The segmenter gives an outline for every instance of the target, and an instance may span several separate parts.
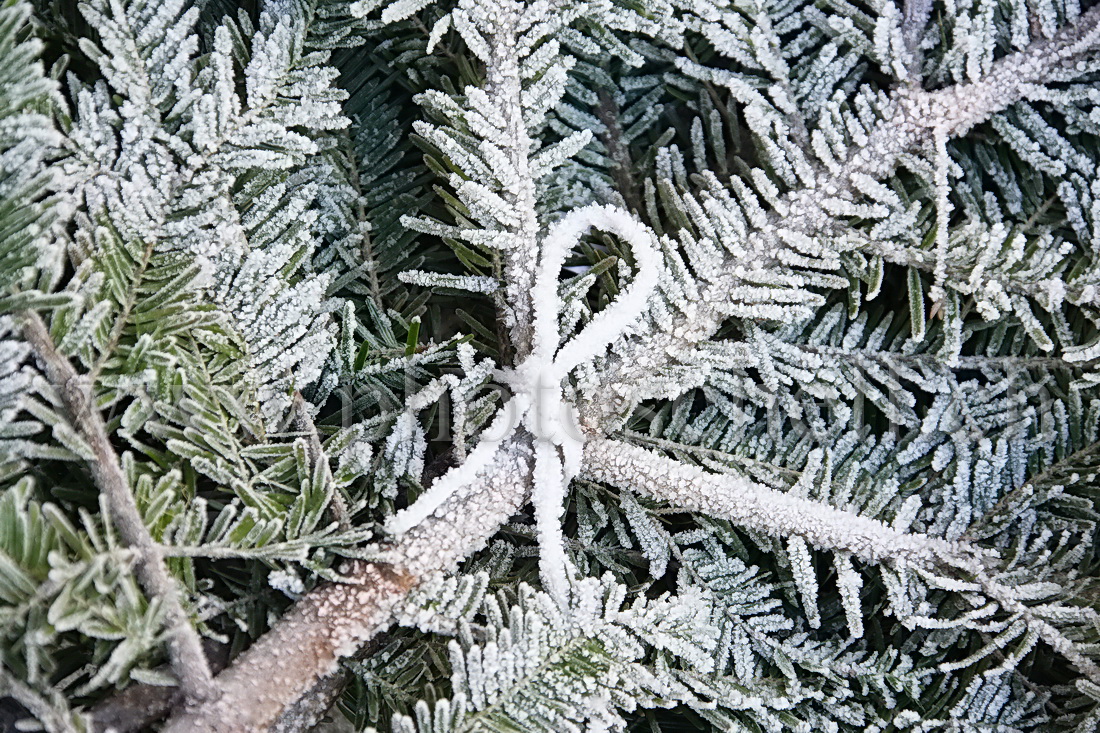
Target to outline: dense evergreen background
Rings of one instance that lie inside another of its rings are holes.
[[[1085,14],[1087,42],[1036,95],[904,154],[879,180],[858,180],[848,199],[823,202],[820,228],[769,253],[775,263],[736,282],[720,327],[638,387],[612,438],[961,546],[960,557],[987,549],[986,572],[1018,609],[962,565],[922,568],[866,563],[850,553],[652,501],[583,474],[572,482],[563,519],[567,551],[589,595],[620,602],[583,623],[542,594],[534,509],[521,509],[447,585],[439,579],[416,591],[403,620],[344,664],[347,683],[332,713],[355,727],[410,731],[439,700],[465,695],[473,711],[454,730],[602,730],[589,715],[635,730],[839,730],[1094,731],[1100,719],[1099,681],[1081,665],[1100,658],[1096,504],[1100,480],[1100,79],[1095,3],[965,0],[896,6],[887,0],[617,2],[548,11],[570,21],[538,41],[545,66],[524,77],[533,156],[562,142],[536,189],[540,230],[588,203],[621,205],[660,237],[667,270],[640,331],[664,334],[696,317],[684,309],[717,241],[727,275],[749,230],[780,224],[809,173],[837,168],[892,111],[885,95],[971,83],[976,96],[994,64]],[[515,365],[501,250],[469,233],[495,231],[464,184],[498,185],[483,161],[470,87],[493,90],[483,61],[449,3],[399,2],[386,9],[338,0],[70,3],[5,1],[0,12],[0,192],[3,454],[0,458],[0,686],[57,730],[119,703],[119,689],[138,686],[160,702],[174,689],[162,634],[171,613],[136,580],[130,543],[110,523],[92,466],[99,459],[20,335],[28,313],[39,313],[60,353],[84,375],[143,522],[175,579],[216,668],[245,649],[309,588],[338,577],[345,558],[377,559],[382,523],[463,458],[503,400],[496,369]],[[562,270],[561,319],[567,334],[613,303],[637,274],[636,248],[608,233],[584,237]],[[581,412],[612,413],[610,384],[633,367],[626,347],[574,377]],[[480,668],[488,647],[531,664],[500,678]],[[1055,626],[1080,656],[1055,653],[1039,624]]]

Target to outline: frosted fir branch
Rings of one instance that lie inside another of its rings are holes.
[[[1011,518],[1010,510],[1016,504],[1036,494],[1048,486],[1064,486],[1080,476],[1080,468],[1100,459],[1100,441],[1095,441],[1086,445],[1079,450],[1052,463],[1040,472],[1031,476],[1017,487],[1006,493],[986,513],[983,519],[968,529],[962,538],[968,541],[977,541],[988,538],[989,526],[999,519]]]
[[[1010,355],[999,356],[970,355],[958,357],[954,366],[961,370],[984,369],[990,368],[1002,370],[1092,370],[1100,367],[1100,355],[1081,360],[1052,356]],[[935,352],[907,353],[859,348],[851,349],[821,344],[816,345],[796,344],[791,347],[801,352],[837,359],[854,359],[857,364],[865,360],[893,368],[902,364],[934,369],[942,367],[942,360]]]
[[[213,697],[215,693],[213,677],[203,651],[201,638],[191,623],[176,582],[167,571],[161,547],[153,539],[144,523],[107,431],[106,425],[96,406],[87,382],[57,350],[43,320],[36,313],[24,312],[21,316],[24,337],[42,364],[47,379],[57,392],[74,427],[94,458],[87,463],[96,485],[106,497],[111,511],[111,521],[126,545],[136,551],[139,558],[135,568],[138,581],[149,596],[162,604],[168,633],[168,653],[172,668],[187,699],[196,703]]]
[[[921,534],[899,531],[882,522],[760,485],[742,477],[712,473],[623,441],[595,438],[586,443],[583,475],[685,510],[723,518],[748,529],[776,538],[799,537],[819,549],[845,552],[865,562],[910,567],[950,566],[977,572],[980,568],[976,550],[965,543],[952,542]]]
[[[908,72],[911,82],[919,81],[921,60],[920,43],[927,28],[933,5],[932,0],[904,0],[903,5],[901,24],[901,31],[905,48],[910,55]]]
[[[710,600],[696,591],[651,599],[639,598],[627,606],[628,590],[610,575],[578,581],[571,603],[564,608],[551,596],[522,583],[513,605],[506,607],[499,596],[489,596],[482,602],[482,613],[501,622],[487,628],[485,642],[451,641],[451,699],[437,701],[434,708],[421,701],[416,707],[416,721],[403,715],[394,719],[394,730],[404,733],[457,733],[463,731],[509,728],[537,733],[584,730],[619,731],[626,726],[619,709],[634,710],[634,700],[656,696],[694,706],[710,707],[676,682],[666,665],[646,663],[649,648],[679,657],[691,670],[705,675],[714,669],[713,651],[721,631],[712,623]]]
[[[731,4],[725,7],[709,1],[678,0],[686,11],[684,20],[686,27],[702,35],[725,57],[736,60],[738,67],[767,77],[767,98],[774,102],[774,108],[762,95],[758,79],[749,74],[721,70],[716,72],[684,57],[677,58],[675,64],[690,75],[729,88],[735,98],[752,106],[754,110],[746,121],[755,131],[767,136],[773,123],[787,128],[794,143],[804,147],[809,139],[809,133],[798,105],[800,95],[792,83],[791,69],[783,52],[784,40],[776,30],[768,3]],[[793,146],[783,145],[789,150],[796,150]]]
[[[959,136],[1019,101],[1041,94],[1043,84],[1082,73],[1073,64],[1100,45],[1100,7],[1092,8],[1049,40],[1036,42],[995,62],[988,74],[978,80],[933,91],[910,88],[899,89],[885,106],[883,116],[866,134],[860,145],[853,145],[847,157],[834,166],[817,169],[807,184],[773,200],[770,213],[753,203],[755,198],[736,177],[731,183],[745,204],[744,247],[713,262],[693,263],[702,281],[685,296],[684,317],[675,327],[643,333],[619,350],[600,376],[617,395],[584,407],[582,420],[590,428],[604,433],[615,428],[639,397],[659,396],[643,393],[642,387],[656,371],[676,362],[693,363],[697,344],[710,337],[730,314],[730,304],[744,293],[745,278],[755,273],[784,268],[786,262],[801,256],[801,249],[821,258],[820,266],[840,267],[835,254],[814,243],[840,233],[844,222],[835,218],[838,205],[857,203],[869,183],[885,180],[906,154],[930,151],[937,133],[947,139]],[[885,247],[879,253],[886,259],[911,250]]]
[[[300,256],[300,248],[312,249],[314,186],[300,186],[284,198],[286,185],[270,185],[245,206],[232,199],[242,170],[254,166],[283,170],[301,162],[319,146],[304,132],[318,133],[347,125],[339,104],[344,94],[334,87],[335,70],[320,64],[326,53],[306,53],[313,13],[299,3],[272,3],[264,8],[241,74],[235,72],[239,54],[234,47],[232,24],[218,26],[204,68],[196,69],[198,10],[173,0],[152,12],[143,5],[96,0],[81,7],[100,36],[105,55],[86,40],[83,47],[110,68],[104,73],[124,100],[116,105],[102,82],[90,91],[72,83],[78,114],[68,142],[77,154],[67,164],[74,172],[91,221],[106,218],[124,239],[144,242],[135,271],[119,298],[121,306],[93,374],[110,361],[131,320],[140,289],[146,287],[155,263],[173,249],[192,257],[198,270],[180,289],[200,291],[217,302],[225,319],[249,347],[249,376],[268,424],[272,426],[290,405],[289,392],[319,379],[326,359],[335,345],[332,303],[324,298],[329,278],[280,271]],[[94,242],[97,236],[81,227],[75,237]],[[157,105],[176,110],[162,118]],[[95,242],[95,255],[105,248]]]
[[[417,123],[415,129],[462,171],[448,180],[476,227],[454,226],[412,218],[404,220],[405,226],[498,250],[500,288],[496,300],[501,319],[510,336],[509,346],[519,362],[533,350],[533,307],[531,293],[539,266],[541,221],[536,183],[579,152],[592,139],[590,130],[576,131],[559,142],[544,146],[534,137],[563,96],[575,60],[562,52],[558,36],[580,43],[584,36],[570,31],[569,25],[583,16],[594,22],[633,32],[663,34],[660,24],[604,2],[529,3],[497,0],[462,0],[440,23],[457,31],[472,54],[485,64],[485,82],[479,87],[466,87],[463,99],[428,90],[415,100],[449,122],[444,125]],[[375,3],[359,7],[359,12],[367,12]],[[615,48],[625,54],[630,51],[620,43]]]
[[[0,9],[0,54],[4,67],[0,75],[0,200],[11,221],[0,227],[0,287],[6,296],[11,295],[9,288],[34,271],[52,281],[62,269],[59,232],[73,212],[72,202],[64,194],[70,183],[57,164],[50,165],[60,157],[65,141],[50,115],[51,110],[62,116],[65,108],[55,81],[47,75],[40,57],[44,44],[33,34],[33,5],[28,2],[6,2]]]
[[[1026,605],[1014,589],[994,580],[982,565],[980,551],[968,542],[946,540],[917,533],[901,531],[882,522],[759,485],[742,477],[708,472],[623,441],[600,439],[587,442],[584,475],[684,510],[716,516],[773,538],[796,538],[820,549],[838,552],[869,562],[921,571],[937,584],[944,583],[935,573],[946,568],[960,570],[974,581],[948,581],[943,587],[979,591],[1015,618],[1022,619],[1030,630],[1092,681],[1100,683],[1100,668],[1076,642],[1072,641],[1040,612]],[[803,545],[789,543],[797,579],[801,590],[808,608],[811,626],[815,626],[816,583],[804,568],[808,558]],[[842,599],[853,635],[859,635],[858,607],[849,588],[860,583],[847,558],[837,562],[843,586]],[[959,622],[915,617],[906,618],[906,624],[945,629]],[[1090,609],[1082,610],[1095,619],[1097,614]]]
[[[912,615],[903,620],[907,626],[938,630],[960,627],[1000,631],[997,638],[987,640],[986,645],[966,658],[941,665],[943,671],[964,668],[1002,648],[1026,633],[1032,639],[1022,645],[1023,651],[1013,652],[998,669],[990,670],[987,674],[1008,670],[1014,667],[1011,657],[1021,657],[1029,651],[1036,641],[1041,640],[1074,665],[1078,671],[1094,683],[1100,684],[1100,668],[1090,653],[1095,654],[1095,645],[1073,640],[1050,621],[1057,620],[1064,623],[1074,621],[1093,627],[1100,622],[1100,614],[1088,606],[1073,607],[1056,604],[1029,605],[1023,601],[1036,601],[1036,591],[1032,588],[1004,584],[986,572],[978,572],[971,581],[928,578],[933,586],[969,595],[973,609],[954,618],[947,618]],[[1007,621],[992,624],[994,613],[999,609],[1009,616]]]
[[[78,114],[69,141],[79,163],[70,166],[92,208],[106,208],[129,235],[173,243],[174,247],[208,258],[240,244],[240,226],[228,196],[237,173],[248,168],[287,169],[317,151],[317,143],[294,127],[314,132],[346,127],[339,103],[343,94],[333,87],[335,70],[316,63],[318,55],[303,54],[309,19],[303,17],[297,4],[275,4],[261,13],[259,29],[250,39],[250,58],[238,79],[231,27],[219,25],[205,68],[196,69],[198,8],[185,9],[186,2],[172,0],[151,13],[142,5],[93,0],[80,8],[101,39],[103,51],[86,38],[81,45],[85,52],[104,66],[108,81],[124,100],[117,110],[103,83],[87,90],[72,82]],[[142,140],[138,155],[120,142],[132,139]]]
[[[530,293],[536,270],[539,227],[536,205],[536,188],[531,156],[537,147],[530,135],[524,109],[524,76],[520,63],[530,51],[523,46],[532,41],[521,38],[522,30],[538,18],[524,18],[525,7],[517,3],[502,3],[497,0],[464,0],[449,16],[474,53],[485,63],[485,82],[482,90],[468,90],[470,101],[475,102],[478,116],[484,116],[487,124],[482,126],[488,145],[485,150],[494,149],[498,164],[496,173],[507,212],[507,221],[488,228],[504,230],[511,244],[502,254],[502,270],[504,317],[512,336],[512,346],[519,357],[526,356],[531,347],[531,308]]]
[[[978,313],[988,320],[999,318],[1002,314],[1015,311],[1023,320],[1031,310],[1026,301],[1035,301],[1046,309],[1057,310],[1064,302],[1089,307],[1095,303],[1096,286],[1085,277],[1082,284],[1062,282],[1056,271],[1066,254],[1058,249],[1049,233],[1032,240],[999,224],[987,227],[977,221],[957,227],[949,236],[940,236],[937,243],[947,243],[930,250],[872,238],[852,240],[863,253],[880,257],[885,262],[930,274],[940,282],[939,294],[949,290],[974,297]],[[1001,252],[1002,248],[1010,249],[1007,256]],[[1030,259],[1023,259],[1026,250]]]
[[[204,704],[181,709],[165,724],[164,733],[267,730],[286,717],[295,719],[296,730],[307,728],[323,714],[336,691],[330,681],[340,670],[339,663],[394,623],[409,592],[422,582],[454,570],[463,559],[483,547],[500,526],[521,507],[528,495],[532,464],[531,446],[527,438],[515,437],[500,446],[487,466],[463,490],[453,493],[431,514],[386,548],[381,562],[357,561],[340,569],[344,582],[324,584],[306,594],[293,608],[216,679],[218,697]],[[329,696],[309,697],[315,689],[327,690]]]
[[[81,50],[102,69],[107,80],[119,93],[126,96],[137,111],[159,119],[162,107],[169,102],[177,76],[191,77],[191,58],[198,52],[198,37],[191,32],[199,17],[198,7],[188,8],[186,0],[169,0],[155,14],[127,12],[122,3],[115,4],[100,0],[82,3],[80,10],[87,22],[98,30],[103,51],[87,39],[82,39]],[[152,42],[161,38],[165,40],[164,45],[157,49]]]
[[[1016,103],[1041,92],[1042,84],[1058,79],[1063,69],[1072,75],[1071,65],[1079,57],[1095,49],[1100,42],[1100,8],[1093,8],[1049,41],[1039,42],[997,61],[988,74],[976,81],[933,91],[902,89],[895,94],[885,118],[869,131],[865,143],[854,150],[838,173],[820,172],[812,184],[785,197],[784,203],[787,213],[782,222],[782,228],[805,232],[819,232],[830,228],[831,222],[824,205],[827,199],[838,198],[853,200],[857,197],[859,179],[864,176],[879,182],[892,172],[902,155],[913,151],[929,150],[937,133],[948,139],[966,134],[969,130]]]
[[[266,247],[256,246],[237,262],[225,255],[207,293],[225,319],[247,345],[248,378],[257,395],[261,413],[268,425],[275,425],[292,405],[292,391],[316,382],[321,376],[326,360],[336,345],[336,328],[330,314],[338,305],[325,297],[329,276],[296,272],[299,252],[312,249],[313,243],[307,232],[300,232],[297,241],[282,241]]]
[[[1033,609],[1021,602],[1013,589],[988,579],[981,578],[981,590],[989,597],[995,600],[1008,612],[1024,620],[1028,628],[1032,630],[1056,652],[1068,660],[1093,683],[1100,685],[1100,666],[1082,649],[1080,644],[1070,639],[1057,628]],[[1100,622],[1100,616],[1092,609],[1087,609],[1092,626]]]

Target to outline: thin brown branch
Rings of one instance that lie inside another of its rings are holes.
[[[56,389],[72,425],[91,450],[95,458],[88,464],[96,485],[107,498],[111,522],[126,545],[138,554],[135,568],[137,580],[148,595],[162,604],[168,636],[168,655],[171,666],[187,699],[198,702],[213,695],[213,678],[203,651],[201,638],[191,623],[176,582],[168,573],[160,547],[148,532],[120,464],[119,457],[110,442],[104,420],[94,403],[94,398],[87,378],[79,374],[65,356],[58,352],[43,320],[34,312],[23,312],[20,317],[23,325],[23,335],[41,363],[48,381]]]
[[[390,624],[395,607],[415,584],[413,577],[390,566],[378,563],[357,562],[348,571],[350,582],[322,585],[305,596],[268,632],[217,678],[219,698],[168,720],[164,730],[191,733],[206,731],[223,733],[267,730],[301,699],[338,670],[339,660],[354,653],[358,647]]]

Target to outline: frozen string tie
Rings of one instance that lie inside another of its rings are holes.
[[[579,471],[585,438],[578,424],[574,407],[566,401],[562,383],[573,369],[598,357],[644,314],[660,274],[660,256],[651,230],[618,207],[593,205],[574,210],[554,224],[544,241],[532,296],[534,333],[532,353],[514,368],[497,371],[512,393],[465,462],[441,477],[416,502],[392,516],[386,523],[387,532],[398,536],[440,511],[446,499],[467,489],[493,459],[499,447],[522,426],[534,437],[535,461],[532,498],[540,547],[540,571],[547,590],[562,604],[568,602],[569,584],[561,523],[566,487]],[[560,348],[559,316],[563,305],[558,293],[559,274],[572,247],[592,228],[618,235],[629,244],[639,269],[629,286]]]

